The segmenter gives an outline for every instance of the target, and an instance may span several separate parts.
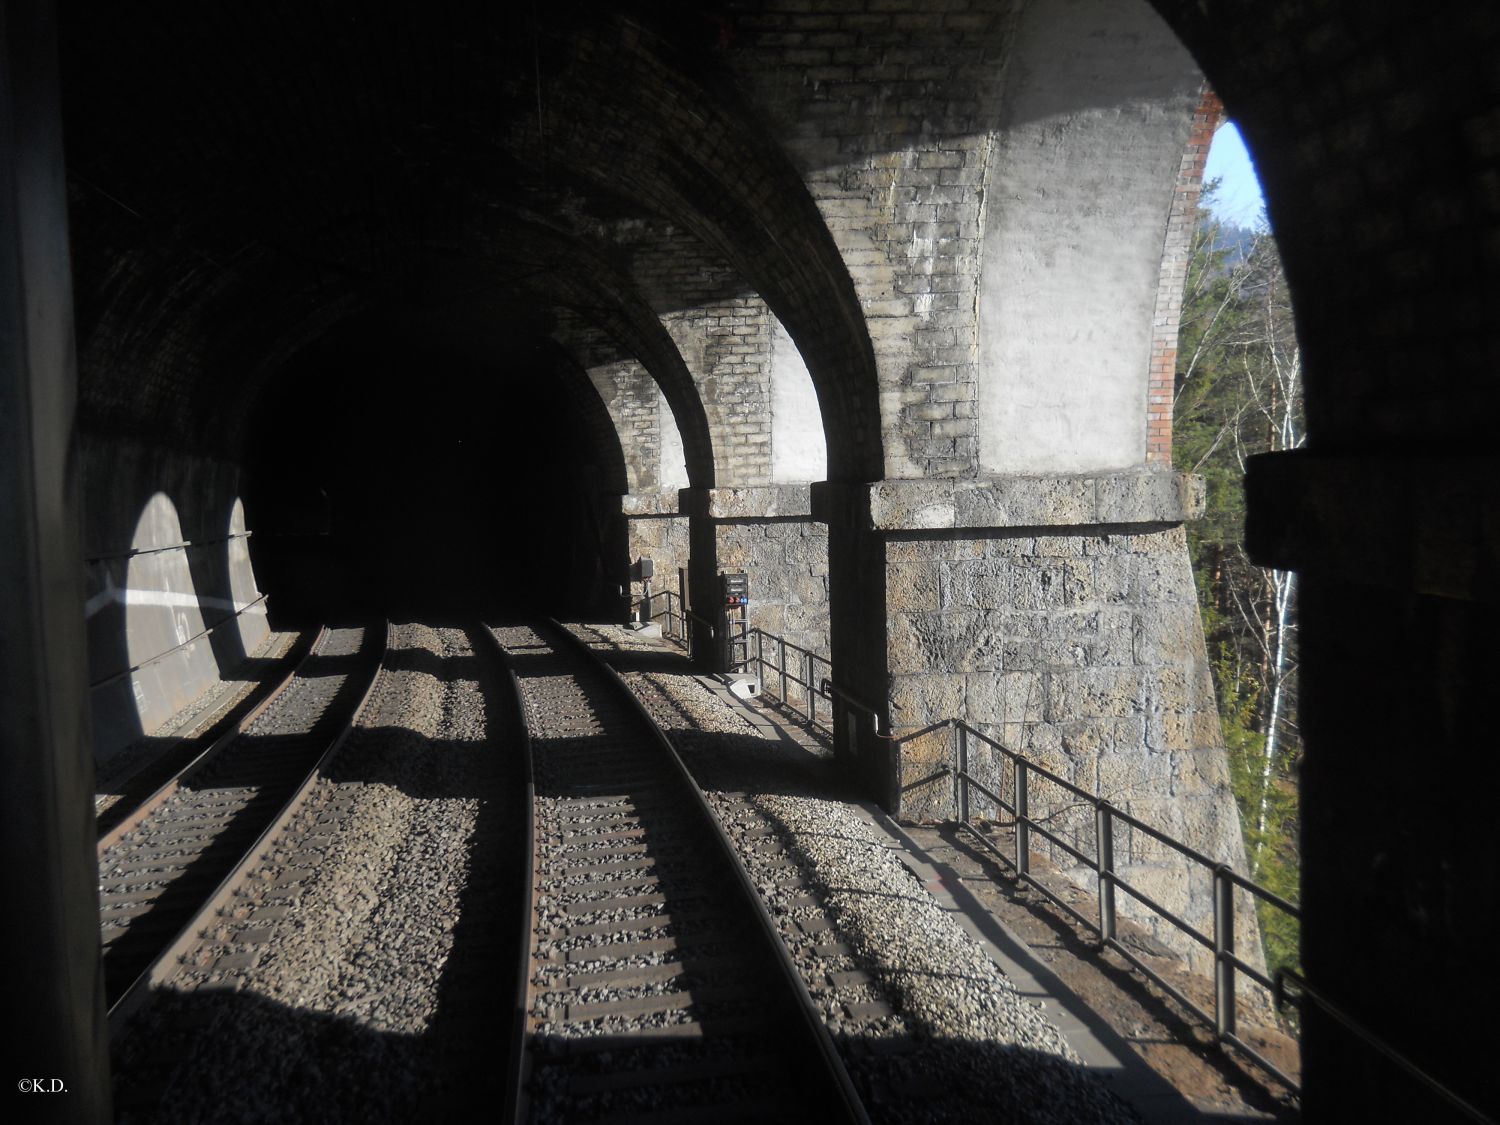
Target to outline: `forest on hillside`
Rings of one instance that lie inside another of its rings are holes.
[[[1295,572],[1264,569],[1251,563],[1243,547],[1245,462],[1253,454],[1298,448],[1305,441],[1300,355],[1287,287],[1275,241],[1263,222],[1253,231],[1218,223],[1211,212],[1215,183],[1206,184],[1196,225],[1182,314],[1174,399],[1174,468],[1205,478],[1208,501],[1204,518],[1188,525],[1190,551],[1251,878],[1292,902],[1300,901],[1297,765],[1302,750],[1298,722],[1297,592]],[[1260,921],[1270,967],[1297,966],[1297,924],[1281,911],[1262,905]]]

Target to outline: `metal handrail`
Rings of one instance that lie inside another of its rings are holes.
[[[821,663],[831,671],[831,661],[815,652],[757,627],[747,631],[747,666],[757,668],[762,691],[766,692],[769,681],[768,670],[774,669],[777,674],[777,686],[774,696],[782,706],[804,716],[809,722],[826,730],[832,728],[820,719],[818,703],[820,698],[827,702],[831,722],[833,699],[823,687],[827,680],[820,681],[816,675],[816,664]],[[787,657],[789,652],[800,654],[801,674],[796,674],[788,668]],[[801,688],[803,707],[799,710],[787,688],[788,682]],[[765,655],[766,640],[774,641],[777,647],[774,661]],[[752,637],[754,642],[753,651],[748,646]]]
[[[1311,986],[1296,972],[1283,968],[1276,971],[1273,989],[1277,1008],[1289,1002],[1301,1005],[1309,999],[1327,1015],[1379,1053],[1440,1095],[1453,1106],[1472,1119],[1485,1125],[1494,1125],[1494,1119],[1451,1090],[1370,1031]],[[1300,995],[1294,998],[1286,997],[1285,986],[1290,982]]]
[[[680,595],[673,590],[661,590],[635,600],[629,603],[628,607],[630,618],[652,622],[664,617],[667,623],[664,633],[674,639],[685,639],[686,627],[685,619],[686,611],[673,605],[682,601]],[[658,600],[663,604],[661,609],[654,608]]]
[[[1145,975],[1186,1010],[1213,1028],[1218,1041],[1243,1053],[1292,1090],[1300,1093],[1300,1084],[1237,1035],[1236,975],[1241,974],[1271,991],[1277,1009],[1310,1000],[1333,1019],[1477,1122],[1493,1121],[1399,1053],[1313,989],[1299,974],[1281,967],[1271,977],[1236,954],[1234,943],[1235,892],[1237,888],[1300,922],[1302,912],[1297,905],[1097,795],[1032,762],[960,719],[941,720],[898,736],[891,735],[883,713],[833,682],[831,662],[778,636],[754,628],[762,646],[766,637],[780,645],[783,704],[787,679],[807,687],[803,680],[783,672],[787,649],[813,656],[828,666],[830,675],[821,680],[819,696],[864,713],[874,720],[877,736],[899,745],[947,727],[954,733],[956,761],[924,781],[952,775],[958,826],[1010,867],[1019,879],[1100,937],[1100,949],[1109,948]],[[1212,873],[1214,906],[1212,933],[1206,934],[1124,880],[1115,869],[1112,838],[1117,822],[1130,826]],[[1214,954],[1215,1000],[1212,1012],[1203,1009],[1142,960],[1116,937],[1115,889],[1122,890]],[[1034,831],[1095,870],[1099,914],[1092,919],[1036,879],[1030,872],[1030,837]],[[1089,856],[1049,830],[1042,821],[1030,815],[1030,780],[1033,775],[1057,786],[1094,810],[1095,855]],[[1007,855],[969,823],[970,789],[976,790],[1011,817],[1015,833],[1013,855]],[[1012,795],[1007,799],[968,772],[968,740],[973,737],[1002,755],[1012,766]],[[759,646],[756,659],[763,672],[770,665]],[[1285,993],[1289,982],[1298,993],[1294,998]]]
[[[822,686],[825,693],[838,698],[844,704],[868,715],[875,721],[877,736],[891,738],[890,732],[883,713],[836,684],[830,677],[823,680]]]
[[[661,590],[628,603],[628,612],[632,619],[643,619],[649,622],[665,617],[666,625],[663,634],[691,651],[692,645],[692,631],[689,627],[689,621],[696,622],[706,629],[710,640],[717,636],[717,628],[714,622],[696,613],[684,605],[681,594],[671,590]],[[664,607],[659,610],[654,608],[659,598]]]
[[[1099,936],[1101,948],[1113,949],[1198,1017],[1213,1026],[1217,1040],[1243,1052],[1294,1091],[1300,1084],[1237,1036],[1237,972],[1269,988],[1269,978],[1235,954],[1235,887],[1245,888],[1300,921],[1300,909],[1202,853],[1178,841],[1107,800],[1034,763],[961,720],[949,720],[954,739],[954,798],[959,825],[1015,871],[1018,880],[1042,893]],[[1213,926],[1208,935],[1125,880],[1117,870],[1114,855],[1115,825],[1124,824],[1141,831],[1213,874]],[[1212,1014],[1189,1001],[1160,974],[1129,951],[1118,938],[1117,890],[1123,891],[1147,909],[1213,953],[1215,990]],[[1030,873],[1030,837],[1035,832],[1095,872],[1097,916],[1092,918],[1064,903]],[[1033,775],[1080,799],[1094,811],[1094,852],[1091,856],[1053,832],[1029,812]],[[1010,816],[1015,830],[1015,855],[1006,855],[969,824],[970,788],[976,789]],[[968,772],[969,740],[977,739],[1011,763],[1013,793],[1008,801]]]

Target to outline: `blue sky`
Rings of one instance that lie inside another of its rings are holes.
[[[1222,181],[1212,210],[1221,221],[1244,227],[1254,227],[1264,210],[1264,201],[1252,161],[1237,127],[1233,122],[1226,122],[1216,132],[1209,151],[1204,176],[1205,181],[1219,177]]]

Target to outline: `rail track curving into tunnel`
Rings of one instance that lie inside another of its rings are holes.
[[[324,629],[292,674],[234,728],[182,768],[100,838],[98,845],[101,938],[106,996],[112,1029],[119,1029],[149,991],[154,978],[200,927],[204,917],[230,890],[246,859],[263,837],[284,821],[316,775],[316,767],[345,736],[373,687],[386,646],[385,626]]]
[[[342,1066],[340,1052],[377,1050],[386,1058],[446,1057],[455,1044],[469,1044],[472,1058],[446,1079],[418,1078],[440,1099],[484,1088],[514,1121],[868,1120],[825,1028],[718,820],[658,729],[617,679],[560,630],[541,626],[462,629],[474,642],[427,647],[396,631],[332,630],[242,736],[201,759],[101,848],[101,878],[109,887],[101,923],[111,948],[111,1030],[122,1053],[116,1104],[131,1121],[169,1120],[189,1106],[223,1105],[226,1097],[272,1107],[291,1096],[285,1075]],[[319,998],[294,976],[311,927],[340,926],[338,902],[374,895],[376,928],[339,949],[401,948],[374,994],[350,992],[359,965],[340,975],[339,994]],[[461,858],[451,912],[391,898],[362,854],[387,847],[393,871],[427,870],[410,831],[437,832],[450,796],[479,817],[441,845]],[[412,1037],[356,1032],[367,1005],[433,974],[438,982]],[[368,809],[417,796],[423,813],[402,835],[335,842]],[[466,755],[473,768],[415,785],[420,765],[392,793],[382,761],[457,761]],[[277,1025],[309,1038],[297,1059],[264,1054]],[[438,955],[415,962],[422,927],[454,935]],[[416,1096],[397,1079],[371,1075],[372,1087]],[[268,996],[302,995],[307,1009],[267,1004]],[[306,1054],[319,1034],[334,1052],[326,1059]],[[436,723],[431,740],[413,737],[422,722]],[[493,1065],[510,1050],[506,1083]],[[497,672],[502,643],[510,677]],[[467,730],[467,742],[436,738]]]
[[[663,1120],[868,1120],[834,1045],[729,838],[674,750],[618,678],[555,624],[499,628],[493,634],[506,655],[533,770],[532,876],[515,1022],[509,1109],[516,1121]]]

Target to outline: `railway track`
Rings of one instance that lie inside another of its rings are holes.
[[[148,991],[154,973],[190,935],[201,913],[224,895],[231,874],[264,834],[284,819],[320,761],[343,736],[372,687],[386,644],[385,628],[359,627],[327,630],[297,668],[295,675],[235,736],[221,740],[187,766],[98,843],[101,920],[106,997],[112,1030],[117,1030]]]
[[[524,963],[524,1009],[519,1015],[510,1107],[516,1121],[712,1122],[781,1120],[868,1121],[835,1049],[752,884],[712,812],[670,746],[618,679],[559,628],[535,626],[497,629],[529,731],[534,771],[534,876]]]
[[[281,662],[284,668],[273,681],[250,691],[246,697],[209,719],[201,728],[181,739],[181,744],[157,758],[142,762],[138,768],[113,783],[116,790],[97,804],[96,827],[99,838],[97,849],[102,853],[143,820],[156,807],[169,797],[195,764],[208,758],[247,729],[293,681],[303,660],[321,644],[327,633],[326,626],[309,640],[304,632]]]

